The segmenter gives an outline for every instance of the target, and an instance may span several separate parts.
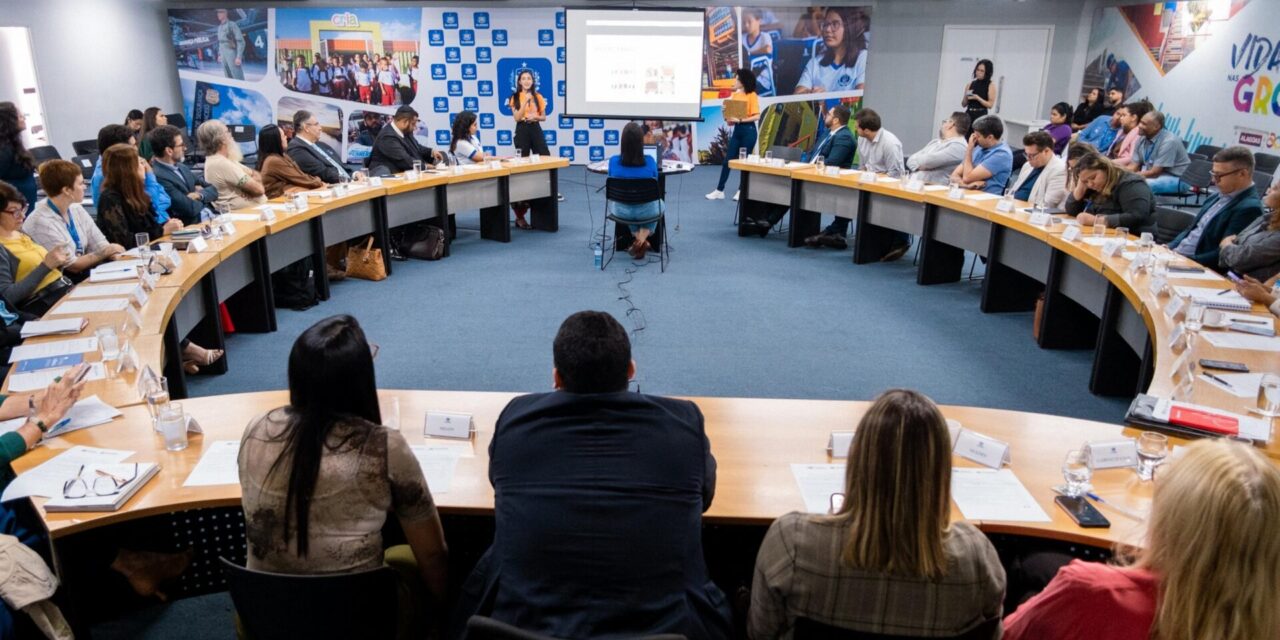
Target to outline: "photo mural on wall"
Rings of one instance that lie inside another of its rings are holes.
[[[547,103],[547,122],[542,126],[550,152],[578,164],[601,162],[616,153],[624,121],[563,117],[565,41],[563,8],[416,7],[370,8],[261,8],[170,9],[168,13],[186,115],[192,129],[209,117],[258,128],[275,122],[291,134],[293,113],[304,108],[320,117],[326,141],[351,163],[368,157],[371,139],[400,105],[411,105],[422,117],[415,135],[425,146],[447,146],[452,119],[464,109],[478,114],[481,144],[490,155],[514,155],[514,124],[508,103],[517,75],[529,70]],[[763,111],[761,145],[783,144],[808,149],[823,132],[822,113],[840,101],[858,107],[864,90],[870,40],[871,8],[854,6],[717,7],[706,10],[707,46],[704,65],[702,121],[643,120],[647,143],[660,143],[666,160],[718,163],[728,131],[721,115],[721,103],[731,93],[733,72],[740,66],[752,69],[758,80]]]

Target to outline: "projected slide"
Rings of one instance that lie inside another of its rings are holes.
[[[701,10],[589,10],[567,9],[566,14],[566,114],[570,116],[633,118],[696,119],[700,117],[705,24]]]

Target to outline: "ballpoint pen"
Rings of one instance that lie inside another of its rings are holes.
[[[1235,391],[1234,387],[1230,383],[1216,375],[1207,371],[1202,373],[1202,375],[1224,386],[1229,390],[1233,392]]]
[[[1093,492],[1086,492],[1087,496],[1097,502],[1104,505],[1113,510],[1121,514],[1140,522],[1145,521],[1146,517],[1136,512],[1111,503],[1100,496]]]

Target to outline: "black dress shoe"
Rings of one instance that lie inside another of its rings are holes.
[[[890,262],[895,261],[903,257],[910,247],[910,244],[903,244],[891,248],[881,259],[882,262]]]
[[[755,230],[761,238],[765,238],[769,233],[772,227],[771,223],[767,221],[757,221]]]
[[[806,247],[813,248],[818,248],[822,246],[822,242],[823,234],[817,234],[806,237],[803,241]]]
[[[843,250],[847,248],[847,242],[841,235],[835,234],[825,234],[820,237],[819,241],[821,245],[839,250]]]

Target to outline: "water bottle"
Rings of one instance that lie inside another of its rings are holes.
[[[603,253],[601,244],[597,242],[592,244],[594,259],[594,267],[599,270],[602,266]]]

